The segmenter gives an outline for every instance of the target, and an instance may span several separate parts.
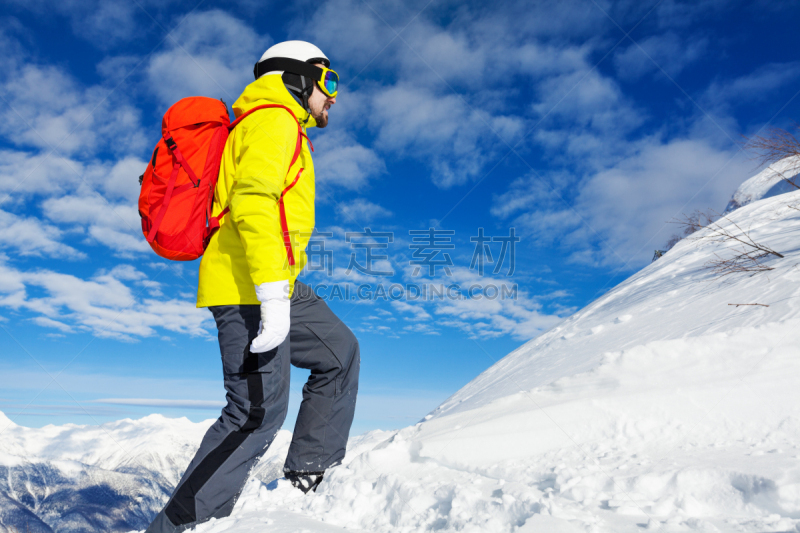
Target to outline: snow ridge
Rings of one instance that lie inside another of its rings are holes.
[[[790,180],[793,184],[800,185],[797,175],[800,170],[800,156],[791,156],[770,165],[761,172],[742,183],[733,195],[726,208],[725,213],[729,212],[758,200],[798,190],[791,184],[785,181]]]

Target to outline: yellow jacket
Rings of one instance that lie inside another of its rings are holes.
[[[296,162],[290,167],[298,136],[298,122],[283,108],[269,108],[256,111],[243,119],[230,133],[224,149],[213,204],[213,216],[218,215],[227,206],[230,210],[221,220],[220,228],[211,239],[200,264],[197,307],[224,305],[259,304],[254,286],[267,282],[289,280],[292,290],[296,278],[306,263],[305,249],[315,224],[314,200],[315,196],[314,169],[307,141],[303,137],[301,152]],[[246,87],[232,107],[237,118],[251,108],[266,104],[280,104],[290,108],[299,121],[308,118],[306,126],[313,127],[316,123],[291,96],[277,73],[263,76]],[[279,202],[282,191],[287,224],[290,234],[295,265],[290,266],[282,232]],[[294,185],[284,192],[302,170],[300,177]]]

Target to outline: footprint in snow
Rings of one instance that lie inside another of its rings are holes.
[[[587,335],[591,335],[600,333],[604,328],[604,326],[602,325],[597,325],[599,326],[592,327],[590,331],[585,334]]]

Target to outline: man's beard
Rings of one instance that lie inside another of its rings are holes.
[[[325,128],[328,123],[328,117],[324,107],[316,114],[312,109],[312,116],[315,120],[317,128]]]

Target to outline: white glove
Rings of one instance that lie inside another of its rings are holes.
[[[255,353],[265,352],[273,349],[281,344],[289,333],[290,325],[290,314],[289,281],[277,281],[264,283],[255,287],[257,297],[261,304],[261,323],[258,336],[251,342],[250,352]]]

